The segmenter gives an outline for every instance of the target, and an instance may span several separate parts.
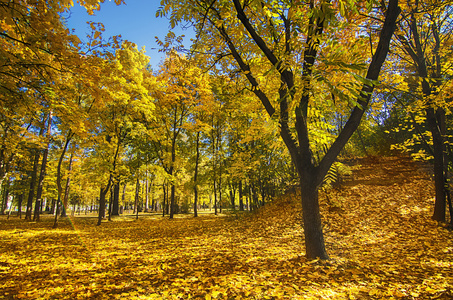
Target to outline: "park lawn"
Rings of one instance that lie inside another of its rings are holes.
[[[0,216],[0,299],[451,299],[453,295],[453,233],[430,219],[433,205],[433,183],[419,165],[402,158],[381,158],[377,161],[357,161],[353,178],[340,189],[320,193],[326,246],[331,259],[327,261],[307,261],[304,256],[303,229],[300,224],[300,203],[297,195],[288,194],[267,205],[256,213],[230,213],[221,215],[203,214],[199,217],[179,216],[172,220],[158,216],[140,215],[138,221],[130,216],[116,218],[97,227],[95,217],[78,216],[61,219],[59,229],[51,229],[53,218],[45,215],[39,223],[20,220],[13,215],[8,221],[5,216]]]

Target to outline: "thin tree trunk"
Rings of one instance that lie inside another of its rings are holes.
[[[219,196],[219,212],[222,213],[222,176],[221,161],[219,161],[219,184],[218,188]]]
[[[126,202],[125,198],[126,196],[126,190],[127,184],[125,183],[123,187],[122,198],[122,204],[126,209],[126,204],[125,206]]]
[[[39,177],[38,184],[36,199],[34,215],[33,220],[35,221],[39,221],[40,219],[41,207],[43,187],[44,178],[46,174],[46,168],[50,142],[51,135],[52,113],[53,112],[49,112],[47,128],[47,135],[48,141],[46,147],[43,152],[43,156],[42,160],[40,173]]]
[[[157,211],[157,204],[154,197],[154,179],[155,178],[151,177],[151,182],[149,188],[149,193],[151,196],[151,210],[155,212]]]
[[[175,186],[172,182],[171,187],[170,204],[170,219],[172,219],[174,218],[175,208]]]
[[[148,206],[149,208],[149,192],[148,187],[149,189],[148,172],[148,167],[146,164],[145,181],[145,205],[144,212],[148,212],[149,211]]]
[[[113,208],[112,209],[113,203],[113,197],[114,199],[113,191],[113,187],[110,187],[110,193],[109,202],[108,217],[108,221],[111,221],[111,217]]]
[[[66,140],[61,153],[60,156],[57,167],[56,181],[57,183],[57,193],[58,193],[56,202],[57,202],[55,206],[52,206],[52,210],[54,207],[58,208],[59,203],[61,200],[62,191],[61,178],[61,168],[64,157],[70,142],[74,134],[69,130]],[[56,215],[54,221],[53,228],[57,228],[58,224],[58,222],[59,210],[55,209],[56,213]]]
[[[118,139],[115,152],[113,158],[113,168],[111,172],[110,173],[108,182],[104,189],[101,186],[100,191],[100,200],[99,198],[100,204],[98,218],[97,226],[101,226],[102,220],[105,216],[105,210],[106,200],[105,198],[107,193],[110,189],[110,188],[113,183],[113,175],[116,169],[117,160],[121,144],[121,139]]]
[[[71,153],[69,161],[68,170],[68,176],[66,182],[63,200],[63,204],[61,210],[61,217],[66,217],[67,215],[67,211],[69,195],[71,178],[72,165],[73,159],[73,153]]]
[[[139,208],[138,207],[139,203],[140,183],[138,175],[136,181],[135,199],[135,207],[134,211],[136,212],[136,219],[138,219]]]
[[[32,220],[32,210],[34,194],[37,175],[38,167],[40,156],[40,151],[36,149],[35,148],[35,152],[33,164],[33,168],[30,181],[28,198],[26,211],[25,220]]]
[[[163,218],[165,216],[166,206],[166,190],[165,183],[162,184],[163,192],[163,199],[162,210],[162,214]]]
[[[24,194],[22,193],[17,197],[19,197],[18,202],[18,213],[19,219],[21,219],[22,211],[22,204],[24,196]]]
[[[218,214],[217,207],[217,193],[216,184],[217,186],[216,181],[214,177],[214,183],[213,181],[214,189],[214,211],[216,216]]]
[[[240,179],[239,182],[239,188],[238,186],[239,192],[238,190],[239,194],[239,209],[240,211],[244,211],[243,193],[242,180],[242,179]]]
[[[194,213],[194,217],[197,217],[198,215],[198,181],[197,183],[198,176],[199,156],[200,156],[199,145],[200,133],[198,130],[196,138],[196,157],[195,162],[194,181],[194,207],[193,205]]]

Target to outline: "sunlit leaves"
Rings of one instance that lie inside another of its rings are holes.
[[[305,251],[298,241],[303,236],[303,229],[298,222],[300,205],[290,193],[253,215],[239,214],[228,217],[201,216],[197,219],[187,217],[170,220],[149,216],[137,221],[127,217],[118,218],[100,228],[94,228],[92,218],[77,217],[62,221],[60,229],[49,231],[50,218],[45,217],[42,223],[26,223],[13,217],[9,220],[0,218],[0,264],[2,295],[15,295],[18,299],[35,297],[46,298],[73,299],[77,297],[103,299],[160,299],[189,298],[210,299],[241,298],[314,299],[415,298],[426,299],[451,297],[451,273],[453,250],[450,243],[451,233],[430,220],[431,190],[426,188],[430,180],[422,169],[426,166],[401,158],[383,158],[378,162],[359,160],[360,166],[354,168],[353,180],[340,190],[331,190],[327,197],[338,204],[333,208],[323,192],[320,198],[322,211],[329,217],[325,225],[326,235],[332,258],[330,262],[310,261],[297,254]]]

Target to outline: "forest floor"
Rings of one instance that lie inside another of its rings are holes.
[[[0,217],[0,299],[453,299],[453,232],[431,220],[433,205],[433,184],[424,166],[404,158],[391,157],[355,160],[353,176],[341,188],[321,193],[320,198],[326,244],[330,261],[307,260],[304,256],[303,229],[300,224],[300,202],[297,195],[289,194],[269,204],[254,214],[207,215],[197,218],[188,217],[171,220],[157,217],[138,218],[120,217],[96,227],[94,218],[72,217],[62,220],[58,229],[51,230],[52,220],[47,216],[39,223],[4,217]]]

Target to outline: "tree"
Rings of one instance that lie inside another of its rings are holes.
[[[355,105],[345,125],[320,161],[316,162],[311,149],[308,118],[309,107],[312,106],[317,62],[320,55],[328,57],[329,53],[322,52],[337,26],[344,30],[356,30],[356,34],[360,35],[360,29],[347,26],[345,21],[353,21],[354,13],[359,11],[369,17],[371,12],[376,16],[378,12],[370,10],[372,3],[368,3],[368,12],[363,8],[364,2],[317,2],[311,1],[305,5],[298,2],[274,1],[198,1],[194,0],[176,1],[163,0],[162,9],[157,14],[171,13],[172,24],[176,24],[182,20],[193,20],[196,25],[196,30],[205,48],[209,48],[214,61],[230,55],[241,72],[248,80],[250,89],[262,103],[269,116],[278,120],[281,136],[290,153],[293,162],[299,174],[300,182],[306,252],[308,258],[328,259],[325,248],[318,202],[318,188],[336,158],[358,126],[372,94],[377,79],[388,52],[397,17],[400,12],[397,0],[390,0],[385,11],[385,18],[374,53],[368,63],[366,75],[360,78],[363,86],[356,94],[354,101]],[[271,90],[265,85],[267,81],[272,82],[279,81],[278,88]]]
[[[154,130],[153,139],[154,151],[167,175],[170,182],[170,190],[169,209],[170,218],[173,218],[175,212],[176,174],[182,167],[182,163],[178,155],[183,151],[180,142],[188,128],[192,127],[188,119],[193,118],[193,110],[209,92],[209,81],[191,61],[173,51],[168,54],[157,78],[162,88],[156,89],[153,94],[156,100],[156,115],[159,116],[152,128]]]
[[[453,23],[451,18],[452,6],[452,1],[436,1],[428,3],[417,1],[410,1],[404,7],[405,18],[399,23],[396,44],[401,51],[395,54],[398,70],[405,77],[395,76],[393,86],[409,94],[411,98],[408,111],[415,127],[419,127],[421,123],[425,123],[431,136],[426,136],[417,128],[417,136],[423,141],[424,145],[434,162],[435,200],[433,219],[439,221],[445,221],[448,180],[449,151],[447,147],[448,141],[446,117],[446,110],[453,98],[451,94],[452,87],[451,80],[451,56],[452,52],[451,47],[452,38],[451,31]]]

